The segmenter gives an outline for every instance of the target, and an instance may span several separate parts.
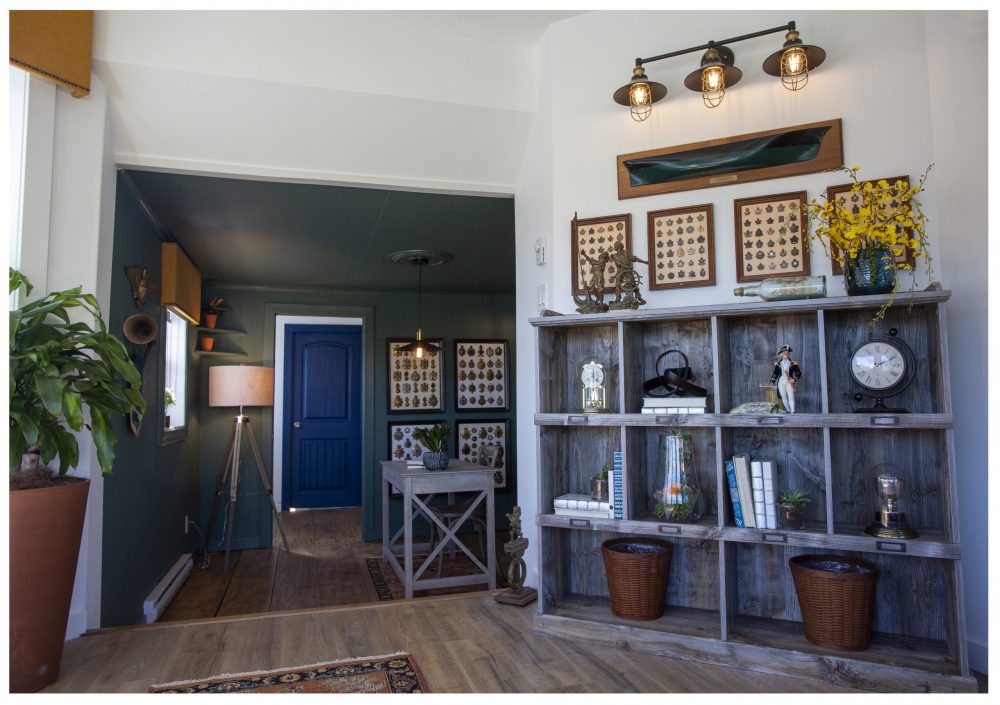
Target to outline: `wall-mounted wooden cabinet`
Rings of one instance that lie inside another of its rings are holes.
[[[192,324],[198,325],[201,317],[201,275],[197,268],[185,254],[178,244],[164,242],[161,246],[161,305],[173,311]]]
[[[976,691],[967,661],[944,307],[950,292],[934,291],[900,295],[884,321],[868,326],[886,296],[847,297],[775,303],[766,302],[536,318],[538,389],[536,410],[541,589],[535,632],[553,636],[590,639],[675,657],[817,679],[877,691]],[[807,642],[787,560],[796,555],[816,552],[855,555],[878,565],[880,572],[872,647],[864,652],[833,652]],[[612,615],[600,547],[603,540],[624,534],[669,538],[675,545],[664,617],[649,623],[621,620]],[[776,487],[806,489],[812,497],[805,529],[752,530],[734,525],[723,461],[741,451],[777,463]],[[892,327],[913,350],[918,364],[913,383],[890,403],[911,413],[854,413],[859,405],[848,368],[851,352],[867,337],[884,334]],[[660,437],[678,428],[693,437],[693,462],[705,500],[706,512],[695,524],[667,524],[654,517],[651,491],[661,465]],[[697,383],[710,391],[707,414],[642,415],[642,380],[654,376],[656,357],[670,348],[686,352]],[[624,520],[554,515],[553,500],[561,494],[588,491],[588,481],[614,450],[624,451]],[[882,539],[863,533],[875,512],[875,466],[890,462],[904,469],[909,485],[908,519],[920,534],[916,539]],[[736,415],[728,411],[743,402],[761,400],[778,344],[791,344],[803,373],[796,398],[796,414]],[[580,366],[593,358],[606,368],[608,414],[581,414]]]

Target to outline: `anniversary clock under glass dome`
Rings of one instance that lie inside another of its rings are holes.
[[[580,378],[582,383],[582,411],[586,413],[597,413],[606,412],[606,388],[604,384],[605,379],[603,365],[591,359],[582,365]]]

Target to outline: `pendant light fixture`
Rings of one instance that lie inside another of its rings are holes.
[[[450,261],[454,258],[449,253],[435,250],[407,250],[396,252],[390,255],[390,259],[396,263],[416,266],[418,270],[418,300],[417,331],[414,341],[403,346],[399,350],[405,352],[412,352],[416,358],[421,359],[427,354],[434,354],[440,351],[440,347],[423,339],[422,324],[422,271],[425,266],[436,266]]]
[[[742,77],[742,71],[734,66],[734,54],[727,45],[779,32],[786,32],[786,40],[781,50],[768,57],[763,64],[764,73],[781,77],[783,85],[790,90],[798,90],[806,85],[809,72],[819,66],[826,58],[826,52],[820,47],[802,44],[795,22],[791,21],[785,25],[649,57],[635,59],[632,80],[614,92],[613,99],[618,104],[629,107],[632,120],[645,121],[652,112],[652,104],[661,100],[668,94],[664,85],[651,80],[646,76],[644,64],[706,50],[699,68],[687,76],[684,83],[691,91],[701,92],[706,107],[713,108],[720,105],[727,89],[736,84]]]
[[[786,40],[781,50],[770,55],[763,63],[762,68],[769,75],[781,77],[782,83],[786,89],[794,91],[802,88],[807,84],[809,71],[818,67],[826,59],[826,52],[820,47],[802,44],[798,31],[793,28],[786,33]]]
[[[700,68],[687,76],[684,82],[686,87],[693,91],[701,92],[704,104],[710,108],[718,107],[724,98],[726,87],[735,85],[742,77],[742,71],[734,66],[734,53],[727,46],[716,46],[713,42],[709,42],[709,48],[703,56]]]

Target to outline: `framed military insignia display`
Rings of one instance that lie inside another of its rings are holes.
[[[457,425],[457,456],[459,460],[492,468],[494,472],[495,489],[509,489],[513,484],[513,477],[509,471],[510,461],[507,442],[509,437],[509,420],[495,420],[459,421]]]
[[[444,418],[439,420],[408,422],[388,422],[388,441],[389,459],[393,461],[414,462],[422,462],[422,457],[425,450],[419,440],[414,437],[414,432],[419,429],[427,429],[444,422]],[[396,495],[401,493],[393,486],[391,494]]]
[[[734,221],[736,228],[735,244],[737,263],[737,281],[746,282],[786,276],[801,276],[810,274],[809,249],[805,229],[807,200],[805,191],[734,200]]]
[[[455,396],[456,404],[456,411],[508,410],[510,374],[506,340],[486,340],[467,339],[453,341],[456,364]]]
[[[443,369],[444,339],[427,339],[442,349],[436,353],[427,353],[421,358],[417,358],[414,352],[405,352],[399,349],[413,341],[409,339],[387,339],[387,413],[419,413],[429,411],[444,411],[443,390]]]
[[[708,286],[715,285],[713,204],[704,204],[695,206],[654,211],[647,213],[647,228],[650,258],[649,273],[649,290]]]
[[[828,201],[840,201],[849,209],[856,213],[863,204],[861,194],[852,190],[853,183],[827,187],[826,197]],[[912,267],[915,261],[911,249],[904,247],[903,253],[893,259],[898,263],[905,262]],[[832,270],[833,275],[839,275],[844,273],[842,265],[835,257],[831,256]],[[892,186],[898,181],[902,181],[908,189],[909,181],[908,176],[899,176],[885,179]],[[894,185],[889,191],[890,198],[886,205],[889,209],[899,208],[900,202],[892,200],[891,194],[895,193]],[[872,179],[862,183],[876,183],[882,179]]]
[[[610,256],[612,250],[620,243],[625,252],[631,254],[631,214],[617,215],[586,219],[574,218],[571,222],[572,278],[573,294],[581,295],[585,293],[585,286],[591,281],[591,266],[604,267],[604,292],[613,293],[617,268]]]

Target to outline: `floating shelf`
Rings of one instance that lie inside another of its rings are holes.
[[[244,330],[240,330],[219,328],[197,327],[196,330],[199,334],[208,334],[211,336],[217,335],[236,336],[244,336],[248,333]]]

